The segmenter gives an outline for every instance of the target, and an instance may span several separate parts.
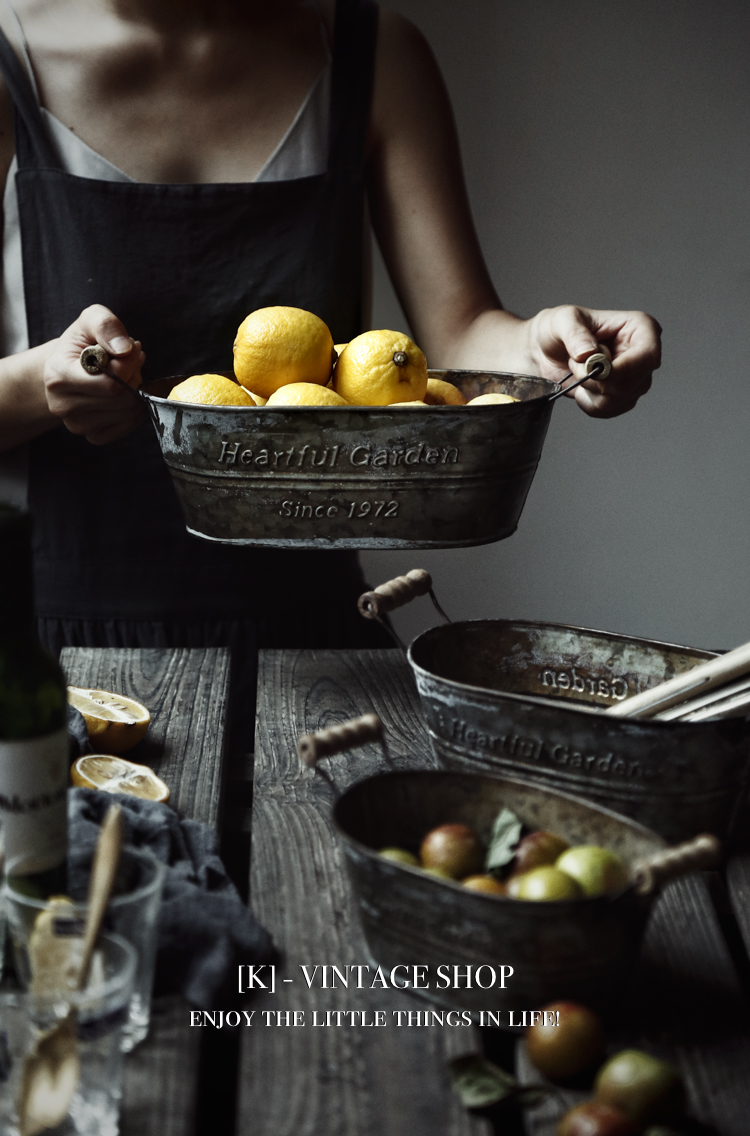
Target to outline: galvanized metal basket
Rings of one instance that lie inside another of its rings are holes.
[[[438,626],[417,637],[408,650],[434,751],[442,767],[508,774],[584,797],[637,820],[671,841],[684,840],[701,830],[728,837],[746,799],[750,777],[750,717],[696,723],[615,718],[598,711],[681,673],[712,656],[707,651],[559,624],[505,620],[481,620]]]
[[[675,876],[716,864],[721,849],[715,839],[702,837],[672,849],[655,833],[629,819],[554,789],[528,784],[516,778],[424,770],[386,773],[363,779],[339,795],[332,814],[356,897],[371,961],[385,969],[421,967],[428,982],[414,992],[446,1006],[473,1012],[535,1009],[558,998],[569,998],[606,1011],[621,997],[638,954],[649,908],[660,887]],[[381,848],[394,847],[417,851],[426,833],[444,823],[467,823],[487,847],[495,818],[502,808],[509,808],[531,829],[550,830],[572,844],[598,844],[614,851],[629,869],[630,883],[617,893],[573,900],[531,902],[481,894],[378,855]],[[322,758],[382,737],[382,724],[373,714],[300,739],[297,746],[304,762],[315,767]],[[497,1024],[507,1027],[511,1022],[505,1015]]]
[[[288,547],[421,548],[473,545],[500,540],[514,533],[539,461],[552,410],[549,398],[559,387],[542,378],[500,373],[440,370],[429,373],[457,385],[467,398],[495,391],[514,395],[518,403],[472,407],[431,407],[253,408],[194,405],[167,400],[166,395],[183,376],[161,381],[145,389],[151,415],[190,533],[224,543]]]

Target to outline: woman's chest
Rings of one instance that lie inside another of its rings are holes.
[[[158,34],[143,28],[124,28],[105,20],[87,29],[76,21],[62,34],[52,34],[54,28],[31,21],[25,28],[43,105],[86,144],[137,181],[167,183],[253,182],[293,123],[327,61],[319,21],[308,12],[289,20],[258,26],[247,24],[205,32]]]

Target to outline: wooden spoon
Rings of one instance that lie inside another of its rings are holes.
[[[76,1029],[76,1010],[71,1006],[65,1017],[39,1037],[34,1048],[26,1057],[22,1074],[18,1107],[20,1136],[35,1136],[60,1124],[66,1117],[79,1080],[80,1068]],[[87,984],[97,938],[113,887],[122,845],[122,819],[120,806],[115,805],[110,808],[100,829],[90,879],[82,956],[76,983],[76,990],[83,991]]]

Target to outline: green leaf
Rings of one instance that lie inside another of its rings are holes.
[[[449,1070],[452,1086],[467,1109],[475,1109],[489,1106],[497,1103],[515,1092],[518,1087],[517,1081],[513,1076],[479,1055],[469,1055],[452,1060],[449,1064]]]
[[[504,867],[512,860],[521,836],[522,823],[511,809],[504,807],[499,813],[494,821],[485,863],[485,868],[487,872]]]

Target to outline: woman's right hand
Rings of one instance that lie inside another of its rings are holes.
[[[77,320],[63,332],[50,351],[44,367],[44,384],[47,403],[50,413],[62,421],[71,433],[85,436],[88,441],[96,445],[109,443],[127,435],[140,425],[144,417],[143,403],[106,375],[88,376],[80,364],[80,352],[88,346],[99,344],[110,356],[109,369],[136,391],[141,384],[141,367],[146,359],[140,343],[131,339],[122,323],[110,310],[101,305],[93,305],[83,311]]]

